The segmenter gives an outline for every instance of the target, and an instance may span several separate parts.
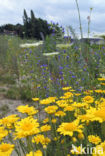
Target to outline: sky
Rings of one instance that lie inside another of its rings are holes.
[[[6,24],[9,23],[14,24],[21,23],[22,25],[23,21],[22,18],[23,14],[23,10],[26,9],[28,16],[30,16],[30,10],[32,9],[34,11],[36,18],[40,18],[45,19],[49,22],[54,21],[52,22],[57,22],[64,27],[71,26],[75,29],[75,32],[79,33],[79,25],[78,14],[76,6],[75,0],[0,0],[0,25]],[[87,22],[88,24],[87,16],[91,15],[90,14],[90,8],[93,8],[91,16],[91,20],[90,27],[91,35],[102,34],[100,33],[105,33],[105,0],[78,0],[78,4],[79,4],[81,18],[83,31],[85,36],[87,35],[88,26]]]

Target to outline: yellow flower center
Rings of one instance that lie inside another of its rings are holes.
[[[77,128],[75,124],[71,123],[69,123],[65,125],[64,128],[65,131],[73,131]]]
[[[22,130],[24,131],[28,131],[32,130],[33,126],[31,123],[26,123],[22,125]]]
[[[1,152],[5,152],[9,150],[10,148],[11,147],[7,144],[3,144],[3,146],[2,144],[0,148]]]

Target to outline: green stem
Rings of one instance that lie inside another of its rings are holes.
[[[79,20],[80,28],[81,40],[83,37],[82,26],[81,21],[80,12],[78,2],[79,1],[75,0],[76,2],[76,4],[78,12]]]

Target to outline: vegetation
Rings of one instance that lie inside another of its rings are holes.
[[[5,33],[10,34],[17,35],[22,38],[32,38],[30,39],[34,38],[40,40],[44,39],[47,35],[49,35],[53,33],[59,36],[60,37],[62,36],[63,32],[63,28],[58,25],[60,24],[52,23],[48,23],[47,21],[40,18],[36,18],[33,11],[31,9],[30,15],[31,13],[31,17],[28,17],[26,10],[24,10],[23,21],[23,25],[18,23],[18,24],[15,25],[11,24],[7,24],[0,27],[0,33]]]

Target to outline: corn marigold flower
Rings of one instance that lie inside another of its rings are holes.
[[[91,107],[89,107],[91,108],[87,110],[87,114],[91,116],[92,118],[91,117],[90,121],[97,121],[101,123],[105,121],[105,107],[99,107],[98,109]]]
[[[105,120],[105,108],[101,108],[103,109],[96,110],[93,115],[94,115],[93,121],[96,120],[100,122],[104,122]]]
[[[73,87],[63,87],[62,90],[66,91],[71,89]]]
[[[39,98],[32,98],[33,101],[39,101]]]
[[[20,118],[15,114],[11,115],[10,115],[1,119],[0,120],[0,125],[4,125],[3,126],[8,128],[12,128],[16,121],[18,121]]]
[[[80,96],[82,94],[78,93],[73,94],[76,96]]]
[[[36,134],[40,133],[39,132],[39,122],[38,124],[37,119],[26,117],[28,118],[21,119],[21,121],[18,121],[15,125],[15,132],[16,130],[15,134],[16,138],[14,139],[20,138],[18,139],[22,138]]]
[[[70,106],[66,106],[64,109],[64,111],[73,111],[74,109],[74,107]]]
[[[49,142],[50,144],[51,140],[49,138],[44,136],[44,135],[39,134],[35,136],[32,140],[32,142],[37,144],[41,143],[43,145],[48,145]]]
[[[84,134],[83,133],[79,133],[78,136],[79,139],[82,140],[84,139]]]
[[[43,155],[42,151],[38,150],[34,152],[31,151],[28,155],[27,153],[26,156],[43,156]]]
[[[105,83],[99,83],[104,86],[105,86]]]
[[[99,81],[105,81],[105,78],[98,78]]]
[[[80,108],[83,107],[88,107],[88,103],[82,102],[84,103],[79,103],[75,102],[71,105],[74,107]]]
[[[103,93],[103,90],[99,89],[95,90],[96,93]]]
[[[55,113],[55,116],[59,116],[57,117],[61,116],[62,117],[66,115],[66,113],[62,111],[59,111]]]
[[[12,152],[14,149],[14,145],[13,144],[3,143],[1,144],[0,145],[0,156],[10,156]]]
[[[72,97],[73,97],[73,93],[71,92],[68,92],[64,93],[64,96],[61,96],[60,99],[68,99]]]
[[[3,128],[5,127],[0,127],[0,141],[5,137],[8,135],[8,131]]]
[[[17,109],[19,112],[28,114],[29,115],[34,115],[39,111],[37,110],[32,106],[30,107],[27,105],[23,106],[25,105],[20,105],[22,106],[18,106]]]
[[[74,143],[78,141],[77,140],[75,137],[72,137],[72,140]]]
[[[49,118],[45,118],[43,121],[43,123],[48,123],[49,122]]]
[[[56,137],[54,137],[53,140],[56,141],[59,139]]]
[[[87,123],[92,119],[93,119],[94,116],[91,114],[83,114],[85,115],[80,115],[79,114],[78,119],[82,121],[80,122],[86,122]]]
[[[83,92],[84,94],[89,95],[93,93],[93,90],[87,90]]]
[[[57,102],[56,100],[56,104],[60,107],[63,108],[67,106],[68,106],[68,102],[65,100],[58,100]]]
[[[64,92],[64,96],[72,97],[73,95],[73,93],[71,92],[66,92],[65,94]]]
[[[96,145],[100,143],[101,141],[100,137],[99,136],[89,135],[88,138],[89,142],[90,142]]]
[[[57,98],[55,97],[48,97],[48,98],[41,100],[40,99],[40,104],[46,104],[44,105],[48,104],[53,103],[55,102]]]
[[[75,121],[71,122],[62,123],[57,130],[58,133],[59,131],[61,135],[62,133],[65,137],[65,135],[73,136],[73,132],[77,131],[78,132],[82,132],[82,130],[83,126],[81,125],[79,125],[79,120],[73,120]]]
[[[41,126],[41,132],[51,131],[49,130],[51,130],[51,126],[49,125],[45,125]]]
[[[47,112],[49,114],[54,114],[58,108],[58,106],[54,105],[50,106],[49,106],[44,109],[46,113]]]
[[[93,103],[94,102],[94,98],[91,96],[86,96],[82,99],[83,101],[84,102],[89,103]]]
[[[105,141],[103,142],[101,142],[98,146],[97,144],[94,151],[93,149],[93,153],[92,156],[105,156]],[[96,153],[96,151],[99,151],[99,153]]]
[[[51,119],[52,123],[56,123],[57,121],[57,119],[52,119],[52,121]]]

